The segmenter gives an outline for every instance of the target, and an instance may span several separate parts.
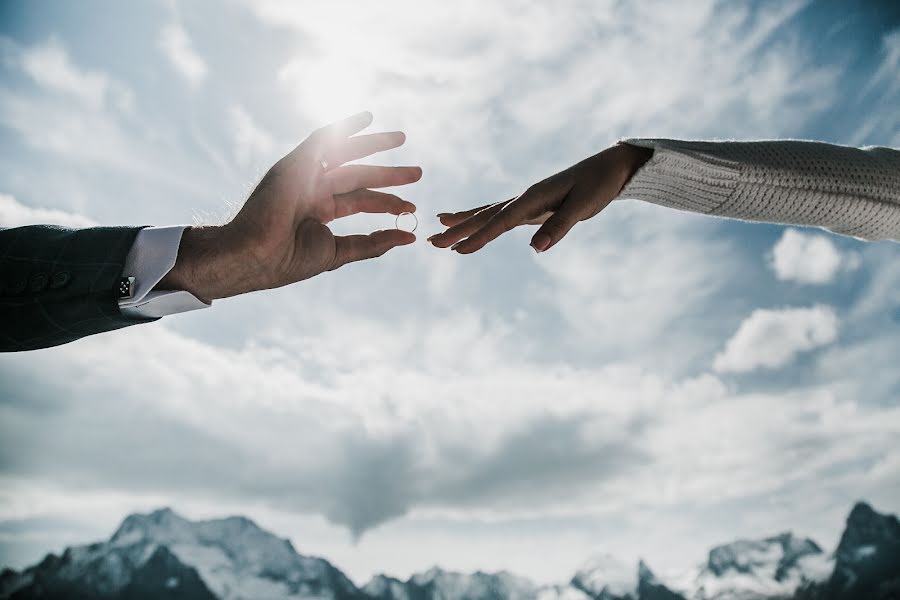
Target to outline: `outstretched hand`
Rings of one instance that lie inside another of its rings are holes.
[[[627,144],[619,144],[533,185],[518,197],[456,213],[443,213],[438,215],[441,223],[449,229],[428,239],[437,248],[449,248],[461,254],[469,254],[477,251],[501,235],[521,225],[542,225],[531,239],[531,246],[538,252],[543,252],[554,246],[579,222],[595,216],[617,197],[634,172],[647,161],[653,151]]]
[[[411,233],[393,229],[362,235],[335,236],[326,225],[333,220],[359,213],[387,213],[395,215],[416,210],[415,205],[394,195],[374,190],[412,183],[420,179],[422,172],[419,167],[393,167],[345,164],[402,145],[406,140],[402,132],[356,135],[372,123],[372,115],[366,111],[317,130],[270,169],[233,220],[224,226],[191,228],[185,231],[175,266],[156,288],[186,290],[206,301],[258,290],[279,287],[309,278],[352,262],[380,256],[394,247],[412,243],[417,238]]]

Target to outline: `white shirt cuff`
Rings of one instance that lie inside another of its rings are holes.
[[[138,319],[157,318],[168,315],[210,307],[187,291],[179,290],[153,291],[153,289],[172,268],[176,261],[182,235],[186,226],[174,226],[170,227],[150,227],[140,230],[126,259],[122,275],[126,277],[135,277],[135,282],[132,297],[119,300],[119,306],[123,315]]]

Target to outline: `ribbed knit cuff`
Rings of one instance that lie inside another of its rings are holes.
[[[660,139],[626,139],[621,142],[654,150],[654,154],[632,177],[618,197],[636,199],[664,206],[697,213],[714,214],[730,197],[737,187],[741,167],[736,163],[702,153],[702,143]]]

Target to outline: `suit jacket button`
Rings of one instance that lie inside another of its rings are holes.
[[[60,289],[64,287],[69,283],[71,279],[71,275],[69,271],[61,271],[53,274],[50,284],[50,289]]]
[[[28,282],[27,278],[23,277],[11,278],[6,281],[5,286],[6,293],[12,296],[22,294],[26,290]]]
[[[48,285],[49,281],[49,276],[45,273],[39,273],[32,276],[29,288],[31,292],[36,293],[45,290]]]

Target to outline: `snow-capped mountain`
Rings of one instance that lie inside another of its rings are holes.
[[[160,593],[148,597],[168,597],[230,600],[276,598],[282,599],[311,598],[326,600],[360,600],[365,597],[344,574],[323,559],[306,557],[297,554],[289,541],[275,536],[261,529],[248,519],[240,517],[194,522],[184,519],[168,508],[148,514],[129,515],[108,542],[66,549],[61,558],[50,555],[38,565],[16,575],[6,571],[0,579],[0,598],[72,598],[71,594],[46,595],[45,589],[85,589],[80,598],[133,598],[135,593],[128,587],[142,577],[146,580],[154,561],[166,560],[171,572],[161,572],[159,580],[151,582]],[[187,582],[199,584],[184,590]]]
[[[597,600],[611,600],[626,597],[636,597],[638,584],[639,569],[628,565],[615,557],[607,554],[601,554],[590,559],[577,570],[571,581],[572,586],[585,592],[588,596]]]
[[[490,600],[536,600],[539,588],[530,580],[504,572],[493,574],[478,572],[471,574],[448,572],[436,567],[424,573],[416,574],[405,582],[379,574],[363,587],[363,591],[369,596],[377,600],[462,600],[467,599]]]
[[[405,582],[382,575],[374,577],[362,590],[374,600],[686,600],[661,584],[642,561],[637,567],[631,567],[607,555],[599,555],[585,563],[568,584],[539,586],[527,579],[504,572],[494,574],[478,572],[471,574],[449,572],[436,568],[413,576]]]
[[[129,516],[108,541],[68,548],[59,556],[51,554],[38,564],[19,572],[5,570],[0,576],[0,599],[68,599],[141,600],[160,597],[187,600],[270,600],[293,599],[340,600],[775,600],[895,600],[900,598],[900,524],[894,516],[881,515],[862,502],[853,508],[837,550],[829,556],[815,542],[786,533],[760,540],[742,540],[713,548],[705,563],[684,577],[662,580],[643,562],[632,567],[606,554],[587,561],[566,584],[539,586],[527,579],[506,572],[463,574],[434,568],[403,581],[380,574],[360,589],[327,560],[299,555],[289,541],[273,536],[242,516],[198,522],[185,519],[168,509]]]
[[[698,569],[669,583],[690,600],[751,600],[761,598],[790,598],[800,586],[827,579],[833,570],[834,561],[811,539],[797,537],[790,533],[782,534],[760,540],[739,540],[732,543],[715,547],[710,551],[707,562]]]
[[[26,599],[33,598],[56,600],[104,598],[114,600],[138,600],[160,598],[191,600],[215,600],[216,596],[211,592],[195,569],[184,564],[164,546],[150,545],[137,545],[130,547],[114,547],[103,542],[86,546],[69,548],[60,556],[51,554],[38,564],[19,573],[6,569],[0,576],[0,598]]]
[[[600,554],[590,559],[577,570],[570,583],[571,588],[582,592],[591,600],[686,600],[682,595],[675,592],[657,578],[646,563],[641,559],[636,566],[627,564],[609,554]]]

